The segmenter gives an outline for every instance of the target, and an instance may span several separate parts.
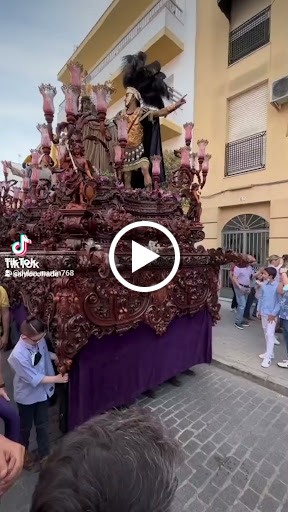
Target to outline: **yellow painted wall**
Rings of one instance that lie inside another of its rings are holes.
[[[244,213],[251,213],[263,216],[270,224],[270,252],[288,252],[288,140],[287,136],[288,114],[288,106],[284,105],[279,113],[272,105],[268,104],[266,169],[235,176],[225,177],[225,146],[227,138],[227,104],[229,99],[267,81],[270,95],[272,81],[288,75],[288,32],[287,28],[288,10],[288,0],[276,0],[271,7],[271,42],[262,48],[232,65],[228,67],[229,22],[219,8],[215,0],[198,0],[197,5],[196,89],[195,96],[195,140],[205,137],[210,141],[207,152],[212,153],[211,168],[202,197],[203,219],[208,239],[206,245],[209,246],[213,235],[216,246],[221,240],[221,231],[226,222],[235,216]],[[259,12],[272,2],[266,0],[242,0],[234,3],[236,7],[232,10],[232,24],[234,28]]]

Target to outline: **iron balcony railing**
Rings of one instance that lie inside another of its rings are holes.
[[[151,21],[165,8],[169,10],[180,22],[184,24],[184,13],[180,7],[172,0],[159,0],[147,14],[134,26],[104,58],[94,69],[88,77],[87,75],[87,82],[91,82],[119,53],[144,29],[148,26]]]
[[[229,42],[229,65],[234,63],[270,42],[270,28],[271,8],[270,6],[238,27],[230,33]]]
[[[233,175],[265,168],[266,162],[266,132],[255,134],[226,144],[226,151],[225,174],[227,176]]]

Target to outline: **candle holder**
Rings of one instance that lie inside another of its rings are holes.
[[[82,83],[82,79],[83,67],[80,63],[71,61],[66,65],[70,74],[70,83],[71,85],[81,89]]]
[[[190,150],[188,146],[180,148],[181,160],[181,169],[191,169],[190,162]]]
[[[197,141],[198,149],[198,160],[200,165],[200,163],[202,164],[204,160],[206,152],[206,147],[208,144],[208,140],[202,139]]]
[[[213,155],[207,154],[206,154],[204,158],[204,160],[202,164],[202,172],[203,180],[201,183],[201,188],[203,188],[205,186],[209,170],[209,162],[212,156]]]
[[[41,134],[41,147],[44,148],[49,148],[49,153],[50,155],[51,147],[51,142],[48,129],[48,125],[46,124],[38,124],[37,127],[38,130]]]
[[[118,135],[118,139],[120,146],[126,148],[127,143],[128,139],[128,123],[127,116],[124,114],[120,114],[117,118],[116,122],[117,122]]]
[[[74,85],[63,85],[61,88],[65,96],[65,108],[67,123],[68,124],[67,139],[69,140],[71,136],[74,131],[78,113],[79,95],[80,97],[81,88]]]
[[[38,149],[30,149],[30,150],[32,157],[31,165],[34,166],[38,166],[40,156],[38,151],[36,150]]]
[[[122,147],[118,144],[114,144],[114,164],[116,172],[116,176],[119,183],[122,183],[123,179],[123,171],[124,155]]]
[[[155,155],[150,158],[152,163],[152,179],[154,187],[155,190],[159,190],[160,177],[161,173],[161,165],[162,157],[158,155]]]
[[[100,125],[100,130],[103,137],[106,138],[106,131],[105,122],[108,106],[111,100],[111,95],[115,90],[110,82],[106,82],[102,85],[103,84],[92,85],[91,88],[90,98],[95,107],[97,115]]]
[[[186,146],[190,148],[193,135],[193,133],[194,123],[190,122],[184,124],[183,127],[185,131],[185,140]]]
[[[57,91],[55,87],[54,87],[50,84],[42,84],[39,86],[39,90],[43,98],[43,108],[44,114],[48,129],[49,136],[51,141],[53,141],[53,134],[52,125],[54,117],[55,110],[54,103],[54,98],[57,93]]]

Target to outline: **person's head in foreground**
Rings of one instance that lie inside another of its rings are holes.
[[[160,422],[146,410],[132,408],[124,411],[113,411],[101,416],[94,418],[66,436],[50,457],[41,473],[34,493],[30,512],[169,512],[177,486],[176,470],[180,459],[180,451],[178,443],[167,436]]]
[[[266,267],[262,273],[264,280],[268,282],[273,282],[276,277],[277,273],[276,268],[272,267]]]

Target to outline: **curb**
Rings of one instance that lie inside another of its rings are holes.
[[[271,390],[283,396],[288,398],[288,387],[274,381],[269,380],[269,377],[264,377],[254,374],[250,373],[246,370],[243,369],[239,366],[226,362],[222,360],[212,359],[211,364],[214,366],[224,370],[234,375],[243,377],[244,378],[261,386]]]

